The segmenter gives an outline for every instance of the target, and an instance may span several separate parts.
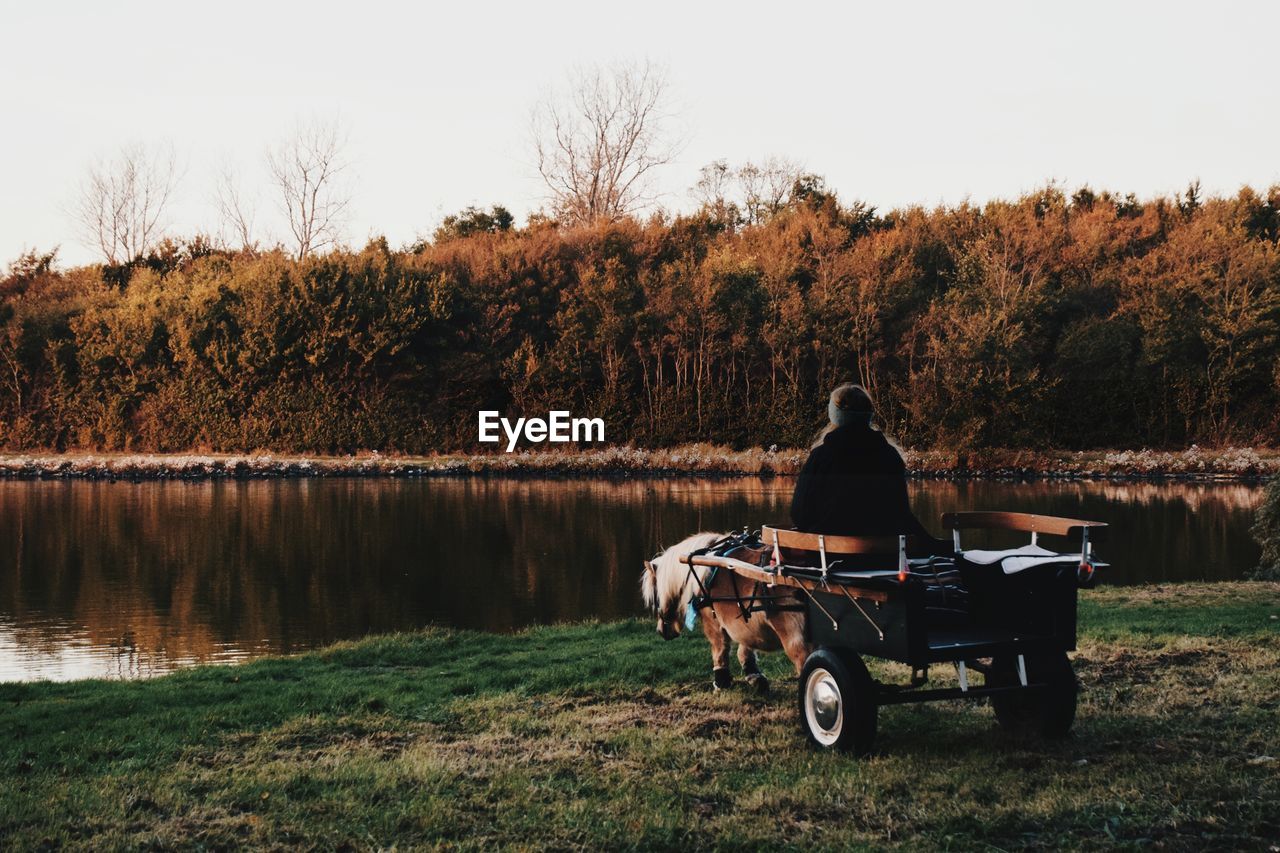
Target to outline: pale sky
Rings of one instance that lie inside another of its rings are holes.
[[[183,171],[169,219],[176,234],[217,228],[210,200],[218,161],[228,160],[262,190],[259,220],[268,232],[283,236],[263,175],[263,152],[302,119],[339,116],[348,128],[353,202],[344,237],[355,247],[377,233],[402,246],[466,205],[505,204],[521,221],[543,202],[528,135],[530,108],[575,65],[649,58],[667,67],[686,142],[679,158],[657,176],[666,207],[683,210],[700,166],[721,157],[736,162],[782,154],[821,174],[845,200],[862,199],[881,208],[1016,195],[1051,180],[1145,195],[1178,191],[1196,177],[1210,193],[1280,182],[1280,3],[862,3],[558,2],[488,3],[74,2],[0,0],[0,267],[26,248],[60,247],[64,264],[93,260],[67,211],[89,164],[131,142],[172,145]]]

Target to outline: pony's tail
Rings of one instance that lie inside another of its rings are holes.
[[[657,593],[656,573],[657,571],[656,560],[644,560],[644,569],[640,578],[640,589],[642,600],[646,607],[651,609],[655,606]]]

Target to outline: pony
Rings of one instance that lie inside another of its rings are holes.
[[[645,603],[656,617],[658,634],[666,641],[679,636],[684,625],[685,613],[694,596],[704,590],[713,600],[703,606],[699,612],[702,629],[711,646],[714,690],[726,689],[733,684],[729,661],[731,642],[738,643],[737,656],[748,684],[760,693],[768,692],[769,682],[760,670],[755,652],[783,650],[793,664],[798,676],[811,650],[806,631],[807,612],[799,595],[783,587],[756,589],[754,583],[722,568],[714,571],[707,566],[690,567],[680,562],[680,557],[709,546],[721,538],[722,534],[702,532],[688,537],[645,563],[641,579],[641,592]],[[766,599],[766,609],[744,612],[737,599],[755,595]]]

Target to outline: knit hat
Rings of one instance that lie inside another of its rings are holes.
[[[859,385],[848,383],[839,386],[831,393],[828,405],[828,414],[830,422],[838,427],[854,424],[869,424],[873,413],[873,406],[869,394]]]

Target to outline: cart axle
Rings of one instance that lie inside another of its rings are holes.
[[[1045,683],[1032,683],[1024,687],[1020,685],[984,687],[970,687],[966,690],[958,687],[920,690],[899,689],[897,685],[878,684],[879,692],[877,699],[877,705],[886,705],[905,704],[947,699],[970,698],[982,698],[992,695],[1047,688]]]

